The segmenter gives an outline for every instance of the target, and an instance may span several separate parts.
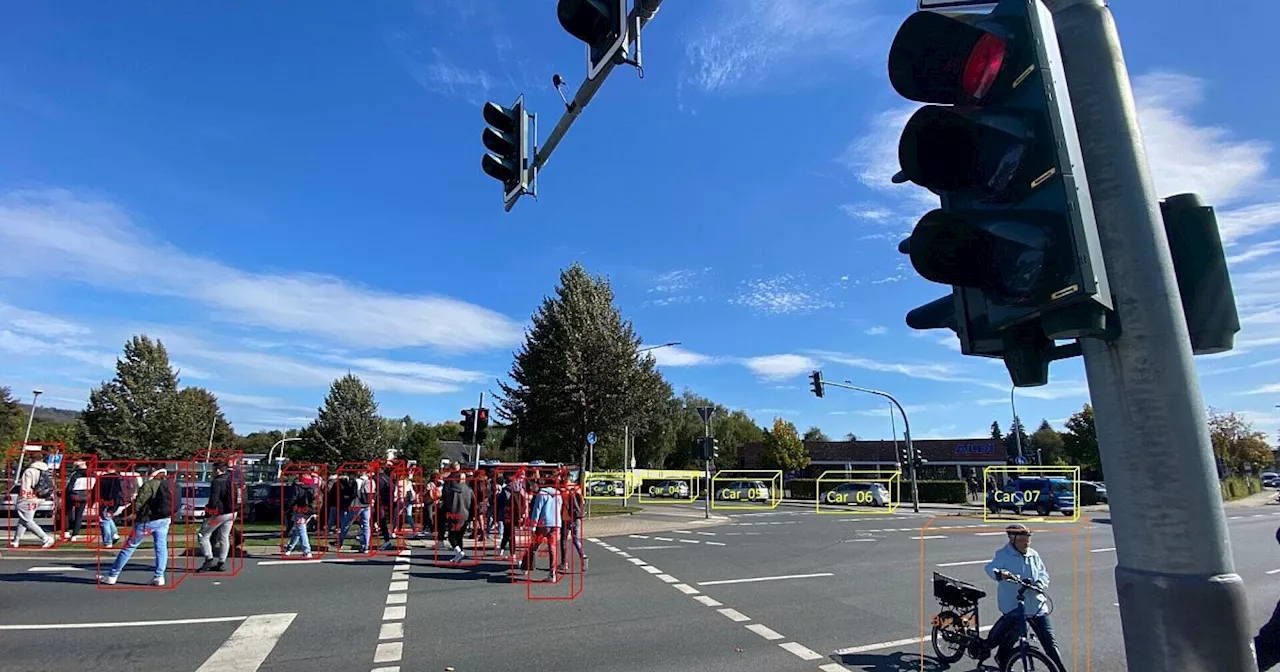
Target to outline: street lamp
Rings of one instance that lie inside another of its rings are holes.
[[[881,391],[852,385],[850,381],[846,380],[843,385],[838,385],[827,382],[827,384],[876,395],[886,398],[895,406],[902,415],[904,420],[904,439],[909,460],[908,465],[911,475],[913,512],[919,513],[918,478],[915,466],[915,453],[911,437],[908,417],[902,405],[891,394]]]
[[[15,474],[15,479],[21,478],[23,460],[27,447],[37,405],[36,401],[39,395],[43,393],[42,389],[37,388],[33,390],[33,398],[29,418],[24,437],[22,448],[19,452],[19,457],[17,465],[17,471]]]
[[[631,458],[628,462],[628,446],[631,442],[631,438],[629,434],[629,423],[624,423],[624,443],[623,466],[624,474],[629,474],[630,470],[634,469],[634,449],[631,450]],[[663,348],[679,346],[682,342],[669,342],[661,344],[637,349],[637,355],[659,349]],[[625,486],[623,506],[627,508],[627,498],[626,494],[630,492],[630,476],[625,476],[628,480]]]
[[[298,441],[302,439],[298,437],[286,437],[276,442],[269,450],[267,457],[267,462],[271,464],[271,459],[276,447],[280,447],[280,458],[278,458],[279,462],[277,462],[277,474],[276,479],[277,483],[280,479],[282,471],[283,451],[283,445],[290,441]]]
[[[1015,450],[1017,458],[1022,458],[1023,454],[1021,442],[1020,420],[1017,413],[1014,394],[1017,388],[1012,386],[1010,394],[1011,409],[1013,416],[1013,426],[1012,428],[1015,439]],[[1038,452],[1037,460],[1037,464],[1041,464],[1041,460]]]

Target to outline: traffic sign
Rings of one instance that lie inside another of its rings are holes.
[[[1017,456],[1015,459],[1015,464],[1020,465],[1026,465],[1028,462],[1027,458],[1023,456]]]
[[[57,468],[61,465],[62,459],[62,454],[55,454],[49,455],[46,459],[46,463],[52,468]]]
[[[597,438],[594,432],[589,432],[587,436],[587,440],[588,444],[594,446],[597,440]]]
[[[697,411],[702,420],[705,424],[709,422],[714,409],[711,407],[704,406],[702,407],[697,407]]]

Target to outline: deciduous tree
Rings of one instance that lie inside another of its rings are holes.
[[[764,438],[762,456],[762,466],[767,469],[777,469],[788,472],[807,467],[810,461],[809,455],[800,438],[796,426],[778,416]]]
[[[1225,459],[1228,467],[1233,473],[1244,473],[1246,465],[1256,473],[1262,466],[1274,463],[1274,457],[1267,442],[1265,433],[1254,430],[1252,424],[1234,412],[1222,412],[1209,408],[1209,430],[1215,456]]]
[[[1084,470],[1095,474],[1097,479],[1104,478],[1101,462],[1092,406],[1085,403],[1082,410],[1071,416],[1064,425],[1066,430],[1062,435],[1064,451],[1069,462],[1079,466]]]
[[[818,426],[812,426],[806,430],[803,436],[803,440],[805,441],[826,442],[831,440],[826,436]]]
[[[1041,425],[1030,438],[1033,449],[1038,452],[1041,459],[1045,465],[1065,465],[1064,441],[1060,433],[1053,428],[1047,420],[1042,420]]]

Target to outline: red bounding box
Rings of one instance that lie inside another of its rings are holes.
[[[64,507],[59,505],[65,501],[66,479],[63,443],[29,442],[16,444],[6,451],[4,465],[4,504],[8,534],[5,541],[9,549],[39,550],[58,547],[62,541],[64,528],[60,512]],[[30,534],[38,543],[22,547],[21,543]],[[29,470],[31,483],[23,483],[23,477]],[[40,519],[48,517],[48,529],[40,523]],[[36,464],[45,464],[47,469],[36,468]],[[44,538],[50,539],[49,546],[44,546]],[[41,472],[48,475],[41,478]]]
[[[567,469],[562,467],[554,470],[531,470],[526,480],[526,489],[530,498],[523,528],[529,536],[529,546],[519,556],[519,575],[526,588],[526,600],[572,600],[580,596],[583,588],[581,567],[576,554],[571,554],[564,572],[559,571],[559,567],[566,564],[560,556],[561,534],[566,496],[570,491]],[[533,575],[545,560],[548,570],[545,580],[535,582]]]
[[[373,526],[373,508],[378,499],[376,474],[378,470],[378,462],[345,462],[336,471],[339,483],[339,518],[335,549],[337,554],[347,554],[342,547],[346,539],[347,532],[353,523],[359,526],[359,543],[364,552],[359,555],[373,556],[376,551],[372,548]]]
[[[245,486],[241,450],[208,449],[200,451],[191,462],[189,476],[179,484],[181,498],[175,518],[176,523],[179,519],[192,534],[188,548],[195,550],[186,554],[187,569],[198,576],[222,578],[236,575],[244,568],[244,554]],[[205,555],[205,543],[215,563],[222,553],[221,547],[222,539],[219,529],[224,524],[228,525],[226,561],[219,570],[200,571],[208,559]],[[225,510],[227,502],[213,502],[211,496],[215,479],[222,479],[224,488],[229,488],[229,510]]]
[[[393,535],[398,539],[408,540],[427,530],[422,512],[425,489],[424,475],[420,466],[398,463],[392,471],[392,480],[395,485],[395,514],[393,518]]]
[[[310,558],[319,559],[324,557],[328,548],[329,513],[326,498],[329,482],[328,464],[291,462],[282,467],[280,490],[280,545],[281,557],[286,560],[307,559],[306,550],[310,548]],[[311,527],[315,528],[315,537],[311,536]]]
[[[383,462],[374,463],[375,470],[373,475],[375,496],[370,509],[371,525],[371,538],[370,547],[372,555],[399,556],[406,548],[405,540],[402,536],[395,534],[395,518],[399,509],[395,475],[402,462],[398,460],[387,460]]]
[[[111,546],[100,546],[96,552],[99,590],[172,590],[190,573],[187,565],[174,562],[179,540],[187,544],[187,553],[193,552],[189,544],[193,537],[188,525],[175,521],[181,497],[179,486],[180,479],[194,477],[192,462],[122,460],[99,462],[94,476],[103,500],[116,501],[117,496],[123,504],[116,507],[112,521],[119,531],[122,547],[117,554]],[[137,550],[150,547],[153,557],[152,570],[163,564],[161,572],[151,572],[140,578],[126,581],[128,562]],[[138,495],[147,481],[159,481],[158,489],[165,489],[168,493],[156,493],[144,502],[138,502]],[[156,502],[167,496],[168,504],[163,510],[157,510]],[[155,548],[157,538],[167,547],[161,553]],[[116,583],[107,583],[113,569],[119,572],[114,577]],[[167,525],[157,523],[165,518],[169,521]],[[153,578],[160,578],[160,586],[153,582]]]
[[[478,539],[474,539],[471,554],[466,553],[466,534],[475,517],[475,489],[481,481],[474,470],[454,469],[443,473],[440,479],[442,483],[439,505],[435,517],[435,528],[437,542],[433,549],[433,562],[440,565],[460,567],[476,567],[487,551],[483,533]],[[470,509],[465,511],[456,510],[459,499],[472,502]],[[463,550],[463,557],[458,559],[457,551]]]

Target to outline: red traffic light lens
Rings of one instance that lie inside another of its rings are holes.
[[[984,33],[975,44],[964,65],[960,84],[962,93],[976,101],[982,100],[990,90],[1002,67],[1007,50],[1005,39],[990,33]]]

